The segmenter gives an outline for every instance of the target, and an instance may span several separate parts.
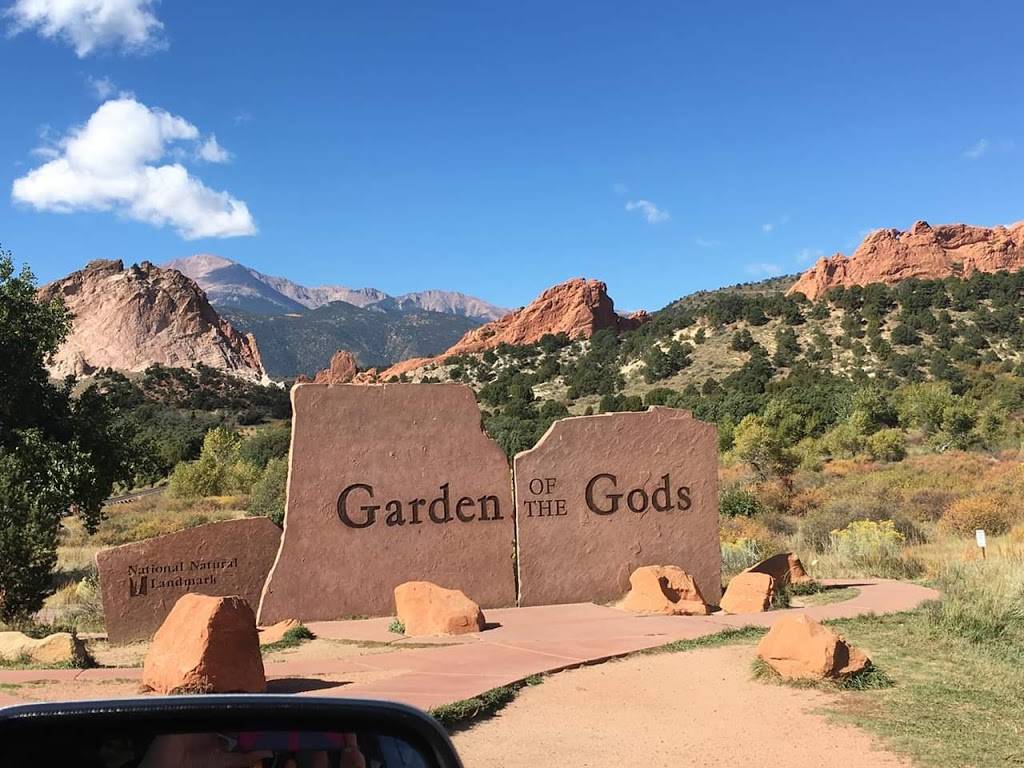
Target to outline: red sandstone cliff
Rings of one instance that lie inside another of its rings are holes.
[[[49,368],[55,376],[87,375],[103,366],[126,371],[140,371],[155,363],[167,366],[190,367],[199,363],[252,379],[261,379],[265,373],[253,335],[239,333],[212,308],[202,290],[191,280],[175,270],[157,268],[147,261],[125,268],[120,260],[97,260],[89,263],[85,268],[40,288],[37,295],[44,302],[60,296],[74,317],[71,333],[52,360]]]
[[[878,230],[867,236],[850,258],[838,253],[831,257],[821,259],[801,276],[787,293],[802,293],[810,299],[817,298],[836,286],[864,285],[875,282],[893,284],[909,278],[934,279],[958,275],[967,277],[976,272],[1014,271],[1024,268],[1024,221],[1005,227],[977,227],[961,224],[931,226],[919,220],[907,231],[892,229]]]
[[[458,342],[441,355],[434,358],[416,358],[400,362],[379,374],[381,381],[457,354],[482,352],[504,343],[515,345],[533,344],[546,334],[566,333],[571,339],[589,338],[596,331],[606,329],[621,331],[637,327],[648,319],[646,312],[637,312],[625,317],[616,313],[612,299],[608,296],[606,284],[601,281],[575,278],[547,289],[530,304],[503,317],[467,332]]]

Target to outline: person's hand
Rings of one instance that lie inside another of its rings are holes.
[[[271,752],[265,751],[243,753],[226,751],[224,741],[216,734],[175,734],[159,736],[152,742],[139,768],[256,768],[262,760],[273,756]]]
[[[342,733],[343,747],[341,751],[341,760],[339,764],[340,768],[366,768],[366,761],[358,747],[357,740],[354,733]],[[329,764],[327,752],[316,752],[309,755],[303,764],[304,768],[328,768]],[[289,758],[285,763],[284,768],[300,768],[295,758]]]

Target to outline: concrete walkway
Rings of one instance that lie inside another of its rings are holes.
[[[271,692],[396,700],[426,709],[477,695],[487,690],[519,681],[529,676],[595,663],[677,640],[693,639],[748,625],[768,626],[789,613],[804,613],[820,620],[910,610],[939,595],[935,590],[903,582],[867,579],[825,582],[835,586],[856,586],[861,594],[850,600],[829,605],[753,614],[698,617],[636,616],[614,608],[584,604],[486,610],[489,628],[477,635],[438,639],[399,639],[387,629],[390,619],[309,623],[309,628],[321,638],[358,642],[393,644],[398,650],[334,659],[294,659],[265,664]],[[139,681],[142,672],[139,668],[102,668],[83,670],[0,670],[0,706],[17,702],[16,691],[5,692],[2,684],[50,681],[75,699],[75,687],[103,681]]]

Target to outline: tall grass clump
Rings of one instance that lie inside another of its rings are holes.
[[[754,539],[742,538],[735,541],[721,542],[722,564],[722,571],[727,574],[736,574],[774,554],[765,547],[764,543]]]
[[[1024,657],[1024,556],[1011,556],[1003,558],[949,563],[941,569],[936,579],[936,586],[942,593],[942,599],[928,605],[928,617],[932,626],[943,633],[963,638],[975,643],[991,644],[1002,647]]]

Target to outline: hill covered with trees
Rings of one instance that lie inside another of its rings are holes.
[[[755,425],[769,430],[787,450],[831,458],[865,452],[894,456],[905,450],[906,440],[923,440],[936,449],[1019,441],[1020,414],[1024,409],[1024,273],[977,273],[971,277],[835,288],[813,303],[799,294],[785,295],[793,279],[779,279],[686,296],[657,312],[641,328],[621,334],[601,330],[586,342],[551,336],[526,347],[503,346],[483,354],[455,356],[411,374],[410,381],[463,381],[474,387],[487,414],[486,426],[510,453],[530,447],[552,420],[560,415],[642,408],[655,403],[683,407],[719,425],[723,450],[734,448],[738,434]]]

